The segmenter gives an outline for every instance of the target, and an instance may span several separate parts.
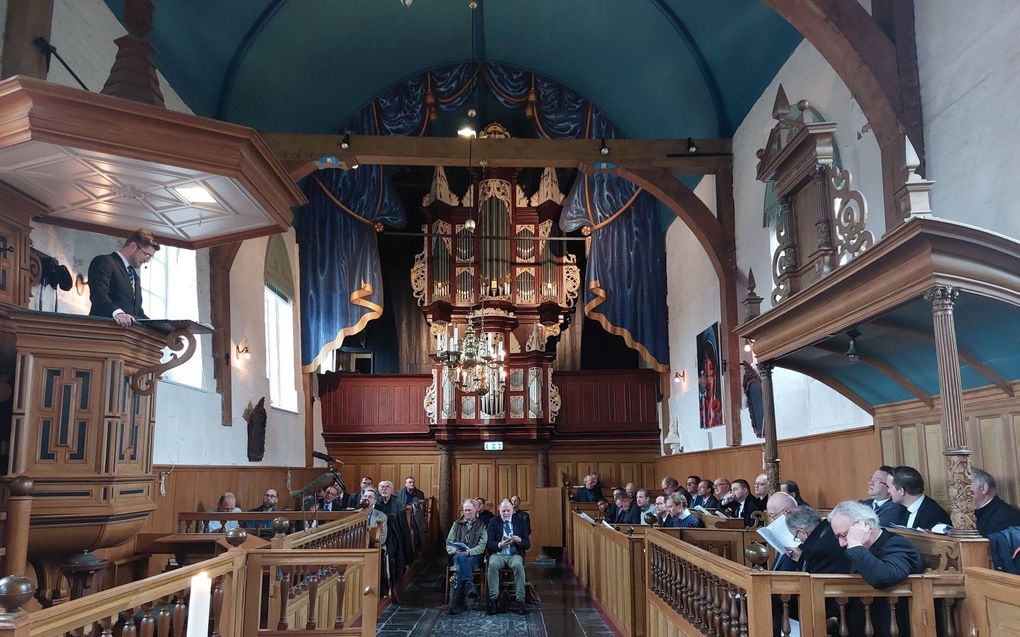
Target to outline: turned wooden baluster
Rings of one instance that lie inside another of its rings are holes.
[[[658,549],[658,547],[653,545],[649,562],[650,574],[651,590],[654,595],[659,596],[659,563],[660,555]]]
[[[72,630],[67,633],[72,637],[84,637],[85,631],[84,627],[80,627]]]
[[[156,617],[156,633],[158,637],[170,637],[170,628],[171,618],[169,604],[170,606],[170,597],[164,597],[159,600],[160,605],[158,614]]]
[[[143,605],[143,616],[140,623],[140,637],[154,637],[155,621],[153,615],[154,602],[148,602]]]
[[[220,637],[220,626],[222,615],[225,594],[224,587],[225,576],[218,576],[213,583],[213,588],[211,596],[211,606],[212,628],[211,637]]]
[[[712,615],[710,618],[711,629],[714,634],[721,636],[722,597],[719,578],[713,576],[710,581],[711,591],[713,601],[712,610]]]
[[[864,629],[866,637],[873,637],[875,633],[871,615],[872,607],[874,599],[871,597],[860,598],[864,608],[865,625]]]
[[[740,633],[739,637],[748,637],[748,626],[747,603],[747,592],[741,589],[740,610],[739,622],[740,624]]]
[[[838,633],[840,637],[848,637],[849,633],[846,618],[846,606],[848,602],[847,597],[839,597],[837,601],[839,613],[839,618]]]
[[[894,597],[889,598],[890,616],[890,629],[889,633],[890,637],[899,637],[900,633],[900,629],[898,625],[896,609],[899,599]]]
[[[689,572],[691,592],[690,603],[690,620],[696,625],[700,625],[701,609],[700,573],[697,568],[688,563],[686,566]]]
[[[784,637],[789,637],[792,631],[792,627],[790,623],[790,616],[789,607],[792,596],[788,594],[782,594],[780,598],[782,608],[781,633]]]
[[[739,602],[739,589],[733,586],[730,610],[730,632],[729,637],[739,637],[739,610],[738,606]]]
[[[673,593],[677,599],[676,610],[684,616],[689,616],[690,608],[690,595],[688,573],[689,575],[689,565],[680,560],[673,587]]]
[[[173,606],[172,627],[174,637],[184,637],[185,633],[185,624],[187,616],[187,606],[184,601],[184,594],[179,592],[175,597],[175,602]]]
[[[288,601],[292,597],[291,592],[291,579],[293,567],[285,565],[282,569],[282,578],[280,584],[280,601],[281,599],[280,613],[277,626],[277,630],[284,631],[288,629],[287,612]]]
[[[728,582],[720,580],[719,592],[721,596],[721,602],[720,607],[721,619],[719,633],[722,637],[729,637],[730,619],[730,586]]]
[[[100,632],[101,637],[112,637],[113,634],[114,618],[109,617],[105,617],[98,621]]]
[[[663,596],[662,596],[669,606],[675,610],[679,607],[678,585],[678,577],[682,564],[676,557],[670,554],[664,555],[665,563],[665,578]]]
[[[122,624],[120,633],[121,637],[137,637],[137,630],[135,622],[135,613],[136,609],[132,608],[128,608],[122,615]]]
[[[707,627],[707,616],[709,605],[707,585],[707,574],[699,568],[696,571],[698,603],[698,613],[697,617],[699,625]]]
[[[343,615],[345,596],[346,574],[346,566],[339,566],[339,575],[336,582],[337,592],[337,608],[334,629],[340,629],[344,628],[344,619]]]
[[[941,607],[945,633],[945,637],[956,637],[957,634],[956,630],[954,613],[956,601],[955,599],[938,599],[936,601]]]
[[[315,630],[317,627],[316,608],[318,585],[319,579],[317,573],[313,571],[309,577],[308,588],[308,615],[305,628],[308,630]]]

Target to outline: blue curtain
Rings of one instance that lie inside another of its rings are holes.
[[[407,217],[379,166],[364,166],[354,171],[324,170],[305,184],[310,203],[299,214],[298,237],[301,242],[302,322],[302,358],[307,370],[312,368],[348,334],[355,334],[382,312],[382,282],[372,224],[403,226]],[[592,232],[587,272],[584,311],[610,332],[619,335],[653,367],[664,372],[668,367],[667,317],[665,305],[664,237],[657,218],[655,199],[625,179],[610,174],[579,175],[563,209],[560,224],[565,232],[588,226]],[[495,63],[467,63],[429,71],[388,89],[351,118],[344,128],[354,134],[424,136],[438,112],[460,109],[472,95],[480,79],[506,108],[526,109],[538,138],[609,139],[619,137],[615,126],[585,98],[555,82],[530,71]]]

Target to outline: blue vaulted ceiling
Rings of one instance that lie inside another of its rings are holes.
[[[477,14],[475,48],[471,43],[472,16],[465,0],[414,0],[408,8],[399,0],[156,0],[155,27],[150,39],[157,49],[156,64],[183,99],[198,114],[252,126],[264,132],[330,132],[381,90],[421,71],[471,59],[497,61],[535,70],[577,91],[602,108],[629,138],[729,136],[801,39],[799,34],[760,0],[626,0],[483,0]],[[117,16],[123,16],[123,0],[106,0]]]

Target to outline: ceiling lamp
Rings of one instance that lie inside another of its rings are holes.
[[[849,359],[851,363],[856,363],[860,358],[860,354],[857,347],[857,343],[856,339],[860,337],[861,333],[857,329],[852,329],[845,333],[849,339],[849,344],[845,355]]]
[[[459,340],[459,328],[454,326],[452,338],[447,339],[445,334],[437,334],[437,354],[445,367],[451,372],[452,380],[461,392],[477,395],[502,394],[505,388],[506,371],[505,366],[505,350],[501,334],[484,333],[484,304],[481,312],[482,320],[480,327],[481,334],[476,333],[472,324],[468,322],[463,340]]]

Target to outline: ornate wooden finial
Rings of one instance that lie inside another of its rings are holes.
[[[782,120],[788,117],[790,108],[790,104],[782,84],[780,84],[777,92],[772,111],[773,120]]]
[[[164,100],[160,90],[157,74],[152,61],[155,51],[146,38],[152,30],[154,8],[151,0],[126,0],[123,23],[128,33],[115,41],[118,47],[117,54],[108,79],[101,92],[110,95],[165,108]]]
[[[749,268],[747,287],[747,295],[742,303],[746,309],[745,314],[745,321],[750,320],[760,315],[760,308],[763,298],[756,294],[756,282],[753,274],[753,270]]]
[[[905,181],[897,190],[895,195],[899,211],[904,219],[922,215],[932,215],[930,193],[934,182],[923,178],[916,173],[920,167],[920,159],[914,147],[908,137],[904,134],[904,171],[906,175]]]

